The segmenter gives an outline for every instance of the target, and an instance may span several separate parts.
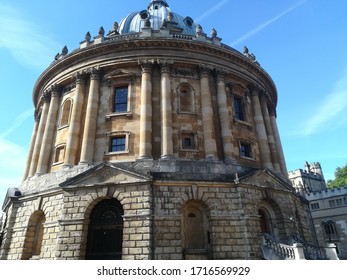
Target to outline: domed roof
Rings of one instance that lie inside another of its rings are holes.
[[[184,17],[171,11],[168,4],[165,0],[151,0],[146,10],[139,11],[133,12],[126,17],[120,22],[119,29],[119,34],[125,34],[141,32],[141,29],[145,27],[150,27],[154,30],[160,30],[164,26],[170,28],[170,31],[189,35],[196,35],[196,25],[191,17]]]

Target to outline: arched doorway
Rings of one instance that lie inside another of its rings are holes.
[[[89,260],[115,260],[122,259],[123,226],[123,219],[124,211],[122,206],[118,200],[113,198],[114,199],[109,199],[99,202],[93,209],[90,216],[90,221],[88,231],[86,259]]]
[[[40,210],[34,212],[31,216],[29,220],[26,236],[23,248],[23,253],[21,259],[23,260],[27,260],[35,258],[35,259],[39,259],[41,252],[43,240],[44,230],[44,224],[46,220],[44,213]]]
[[[185,259],[209,259],[209,247],[210,241],[208,221],[207,214],[207,210],[200,202],[196,201],[189,201],[183,208],[183,233],[182,240]]]

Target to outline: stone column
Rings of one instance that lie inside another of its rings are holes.
[[[43,102],[44,102],[40,118],[40,122],[39,125],[35,142],[35,144],[32,155],[29,174],[29,177],[33,176],[36,173],[37,169],[38,162],[40,150],[42,145],[42,141],[46,124],[47,120],[47,116],[49,107],[50,98],[51,98],[50,94],[44,92],[43,97]]]
[[[279,163],[282,174],[287,178],[288,177],[288,173],[284,155],[280,137],[277,125],[276,116],[276,109],[272,108],[270,111],[270,118],[273,131],[274,135],[275,145],[276,145]]]
[[[256,129],[259,147],[262,166],[262,167],[267,168],[273,169],[273,164],[272,166],[270,151],[268,143],[268,139],[263,117],[259,98],[260,90],[255,86],[250,86],[251,93],[252,97],[252,102],[254,114],[254,118]]]
[[[75,94],[70,122],[65,155],[64,166],[71,166],[75,165],[77,160],[78,160],[77,155],[79,145],[80,137],[81,125],[82,115],[82,111],[84,103],[85,87],[85,82],[84,77],[80,74],[76,74],[76,90]]]
[[[233,139],[232,132],[230,126],[231,121],[229,117],[229,111],[227,105],[227,98],[225,80],[223,73],[218,73],[217,80],[217,95],[218,101],[219,117],[221,129],[221,133],[223,145],[224,154],[224,158],[226,162],[234,162],[233,153],[233,145],[232,141]]]
[[[49,107],[46,126],[44,131],[42,143],[39,156],[37,171],[38,174],[44,174],[48,172],[50,163],[50,160],[52,156],[52,150],[57,121],[57,117],[59,109],[60,99],[61,93],[60,93],[57,85],[53,85],[50,90],[51,96],[51,101]]]
[[[91,164],[94,160],[95,140],[97,120],[98,108],[99,98],[100,76],[99,71],[95,69],[92,69],[90,80],[90,86],[85,120],[83,137],[82,142],[80,163],[84,163]]]
[[[26,166],[23,178],[23,181],[28,177],[30,169],[31,162],[35,145],[35,141],[36,141],[40,118],[37,116],[37,112],[35,110],[35,118],[33,130],[31,138],[31,140],[28,155],[27,154]]]
[[[141,89],[140,112],[140,132],[139,155],[139,159],[152,159],[152,80],[151,82],[152,76],[152,66],[148,63],[141,63],[142,73]]]
[[[200,80],[201,100],[201,104],[203,127],[204,143],[205,155],[206,160],[214,161],[218,160],[217,153],[217,148],[215,136],[215,131],[213,117],[213,113],[211,93],[210,89],[209,80],[209,70],[205,68],[200,68]]]
[[[161,107],[162,129],[162,137],[161,141],[162,143],[162,147],[161,158],[171,158],[173,155],[172,127],[172,117],[171,94],[170,70],[170,68],[168,64],[162,64],[161,69]]]
[[[276,172],[281,172],[281,171],[278,158],[277,149],[275,142],[275,140],[272,127],[267,104],[265,96],[263,96],[260,101],[261,101],[261,106],[264,119],[265,126],[267,133],[269,147],[272,160],[273,167]]]

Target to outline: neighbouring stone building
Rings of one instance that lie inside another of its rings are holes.
[[[308,200],[310,207],[311,215],[315,230],[316,236],[316,241],[320,247],[324,247],[328,244],[335,244],[337,253],[339,259],[347,259],[347,186],[338,188],[327,188],[320,163],[314,163],[308,164],[306,161],[304,170],[300,169],[289,172],[289,178],[297,191],[299,193]]]
[[[34,87],[35,121],[23,183],[17,189],[9,189],[3,205],[4,214],[0,259],[122,259],[127,260],[164,259],[264,259],[263,236],[267,233],[267,239],[289,245],[294,233],[308,242],[314,241],[307,205],[290,183],[276,121],[277,91],[273,80],[245,47],[242,53],[222,43],[215,29],[209,35],[190,17],[185,17],[171,11],[167,2],[151,0],[146,9],[128,15],[108,33],[101,28],[96,36],[87,33],[79,48],[69,53],[66,47],[55,57],[55,61],[41,74]]]

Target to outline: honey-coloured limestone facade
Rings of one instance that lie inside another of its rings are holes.
[[[66,47],[55,57],[55,61],[41,74],[34,87],[35,122],[23,182],[18,188],[9,190],[3,205],[4,216],[1,231],[0,259],[61,259],[68,260],[91,259],[156,260],[203,259],[263,259],[262,243],[264,234],[279,242],[291,245],[292,235],[299,235],[303,240],[312,241],[312,232],[307,213],[307,205],[295,191],[287,177],[287,170],[276,120],[277,92],[274,82],[246,47],[242,53],[222,43],[215,29],[208,35],[192,18],[173,13],[166,1],[151,1],[146,8],[128,15],[107,34],[102,27],[95,38],[87,33],[79,48],[69,53]]]

